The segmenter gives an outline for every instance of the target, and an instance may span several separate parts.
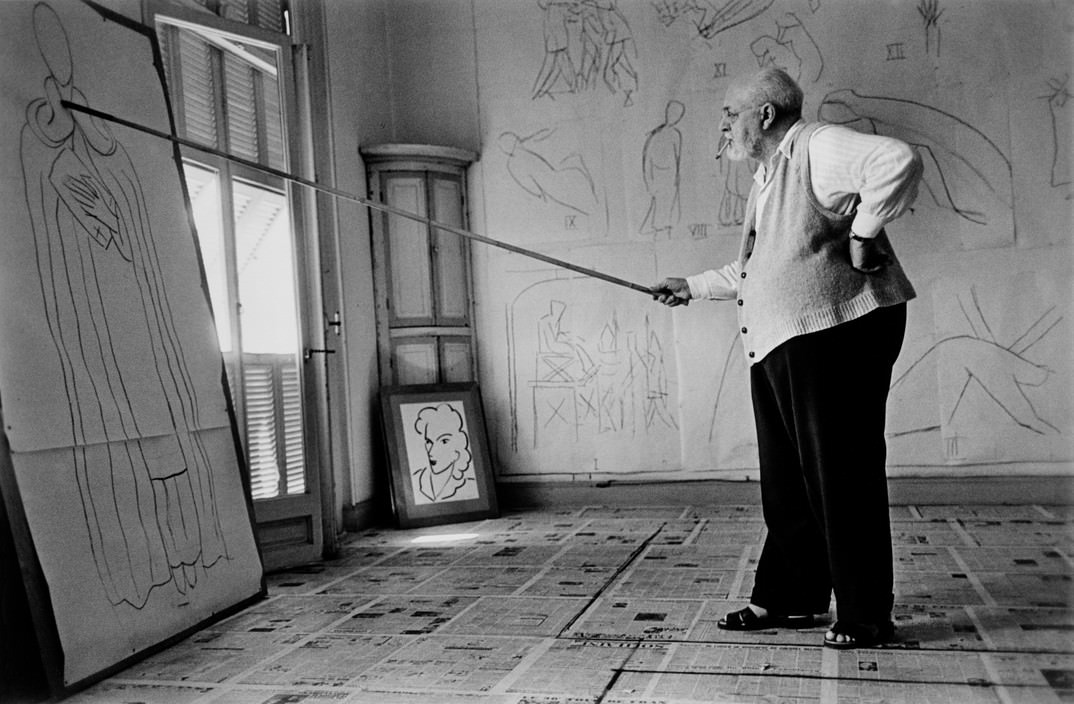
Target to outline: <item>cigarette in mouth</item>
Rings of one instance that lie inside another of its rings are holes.
[[[728,148],[730,144],[730,140],[721,140],[721,143],[716,153],[715,158],[720,159],[724,151]]]

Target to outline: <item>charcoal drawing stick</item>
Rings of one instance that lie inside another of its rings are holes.
[[[77,111],[194,149],[201,151],[339,198],[357,203],[369,208],[417,221],[471,240],[499,248],[607,282],[651,295],[653,291],[648,287],[499,240],[488,237],[376,201],[368,199],[227,153],[214,149],[210,147],[79,104],[62,99],[61,104],[68,109]]]

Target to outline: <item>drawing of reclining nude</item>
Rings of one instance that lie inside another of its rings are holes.
[[[576,153],[571,153],[555,164],[533,148],[534,144],[547,140],[555,131],[548,129],[543,129],[524,138],[513,132],[504,132],[499,136],[498,145],[507,157],[507,169],[513,180],[527,193],[545,203],[554,203],[576,213],[588,215],[597,214],[599,203],[594,182],[582,156]]]
[[[827,93],[818,111],[819,120],[847,125],[865,132],[897,138],[918,147],[924,162],[922,187],[936,206],[954,211],[961,218],[979,225],[998,224],[1010,220],[1013,201],[1012,168],[1008,158],[991,139],[970,124],[949,113],[915,101],[860,94],[853,90],[845,89]]]
[[[65,30],[49,5],[37,4],[32,11],[36,38],[47,71],[42,96],[29,102],[21,135],[20,153],[46,323],[61,372],[53,383],[61,386],[69,416],[44,430],[50,447],[71,447],[70,473],[59,467],[57,480],[77,483],[90,550],[109,602],[143,608],[154,589],[168,585],[185,594],[196,585],[200,573],[228,555],[219,521],[209,458],[197,434],[199,405],[180,341],[140,179],[127,151],[105,123],[61,106],[61,99],[84,105],[88,102],[73,80],[74,66]]]

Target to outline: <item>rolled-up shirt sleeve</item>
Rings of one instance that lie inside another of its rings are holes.
[[[739,261],[735,260],[719,269],[708,270],[691,276],[686,277],[692,299],[700,299],[726,300],[736,298],[738,294],[738,282],[741,269]]]
[[[868,238],[876,236],[884,225],[905,213],[915,200],[923,168],[920,156],[909,144],[893,138],[863,133],[838,125],[827,125],[816,130],[809,143],[810,169],[814,192],[821,204],[837,212],[849,213],[856,208],[851,230],[857,235]]]

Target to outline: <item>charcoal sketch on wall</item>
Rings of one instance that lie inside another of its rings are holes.
[[[727,0],[721,3],[708,0],[660,0],[653,4],[662,25],[668,28],[678,23],[689,27],[692,33],[705,40],[712,39],[721,33],[741,24],[748,22],[762,14],[773,4],[774,0]]]
[[[506,157],[506,168],[514,182],[527,194],[540,202],[557,205],[576,214],[588,215],[599,214],[600,203],[593,177],[582,154],[572,152],[554,163],[542,153],[540,144],[553,137],[555,130],[543,129],[523,137],[513,132],[504,132],[499,136],[498,145]]]
[[[543,13],[544,58],[533,85],[532,99],[591,91],[601,86],[614,95],[622,95],[624,107],[633,105],[633,95],[638,89],[638,73],[634,65],[637,59],[637,51],[630,26],[614,0],[536,0]]]
[[[1013,201],[1012,166],[1005,152],[986,134],[958,116],[915,100],[863,94],[854,89],[831,91],[823,97],[818,116],[823,121],[850,126],[860,131],[898,138],[916,147],[922,155],[925,167],[918,204],[926,198],[937,207],[949,210],[972,225],[1011,225]]]
[[[646,314],[640,317],[604,303],[586,314],[556,296],[566,280],[552,278],[532,284],[521,291],[507,308],[510,384],[510,445],[517,451],[524,442],[530,448],[548,447],[559,441],[605,434],[629,439],[657,429],[678,429],[678,423],[672,399],[664,341]]]
[[[1047,91],[1039,97],[1046,101],[1048,108],[1053,151],[1050,165],[1049,182],[1053,188],[1065,188],[1064,197],[1069,201],[1074,195],[1070,187],[1072,182],[1071,155],[1071,144],[1074,144],[1074,133],[1072,127],[1074,120],[1071,116],[1074,105],[1070,100],[1073,96],[1069,86],[1070,76],[1068,72],[1061,77],[1050,77],[1046,82]]]
[[[679,223],[681,217],[680,196],[680,179],[683,144],[682,132],[677,126],[685,114],[685,106],[680,101],[672,100],[666,103],[663,122],[647,134],[642,150],[642,167],[643,179],[649,198],[649,204],[641,226],[641,233],[658,238],[669,238],[673,227]]]

